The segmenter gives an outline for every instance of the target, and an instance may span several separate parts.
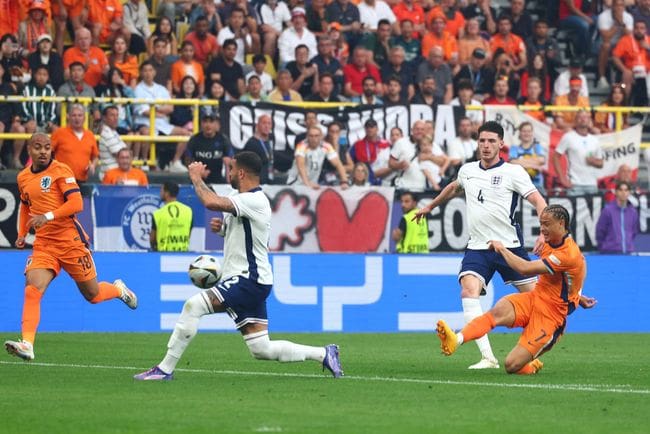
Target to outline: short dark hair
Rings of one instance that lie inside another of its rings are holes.
[[[296,52],[300,49],[307,49],[308,53],[309,51],[309,47],[307,45],[303,44],[300,44],[296,46],[294,50]]]
[[[260,157],[256,153],[249,151],[239,151],[234,157],[237,166],[243,169],[253,175],[259,177],[261,173],[262,167],[262,161]]]
[[[504,130],[503,128],[498,122],[494,121],[488,121],[479,127],[478,132],[479,134],[484,131],[489,132],[496,133],[501,141],[504,137]]]
[[[253,64],[259,63],[261,62],[266,64],[267,62],[265,55],[261,54],[255,54],[252,61]]]
[[[195,24],[200,21],[204,21],[208,22],[209,21],[206,15],[201,15],[195,19]]]
[[[186,40],[182,42],[181,46],[181,50],[182,50],[188,46],[191,46],[194,50],[195,48],[194,43],[188,40]]]
[[[234,38],[230,38],[225,40],[222,46],[223,49],[227,48],[229,46],[233,45],[236,47],[237,47],[237,43],[235,39]]]
[[[367,75],[369,76],[364,77],[362,81],[362,82],[364,85],[366,81],[372,81],[373,83],[377,83],[377,81],[373,76]]]
[[[630,190],[632,189],[631,184],[627,181],[621,180],[616,182],[616,190],[620,190],[621,188],[621,187],[625,186]]]
[[[548,21],[544,18],[539,18],[539,19],[535,21],[534,25],[536,26],[540,24],[549,25]]]
[[[391,25],[390,21],[386,19],[382,19],[378,21],[377,27],[384,25]]]
[[[391,81],[393,82],[397,82],[401,87],[402,83],[399,77],[395,75],[391,75],[386,81],[386,83],[390,83]]]
[[[416,202],[417,202],[416,194],[410,191],[403,191],[400,196],[400,200],[405,196],[411,196],[411,199]]]
[[[327,72],[325,72],[319,75],[319,82],[323,80],[325,78],[329,78],[333,81],[334,81],[334,77],[331,73]]]
[[[458,83],[458,91],[463,90],[470,90],[474,91],[474,87],[471,81],[467,79],[460,79]]]
[[[167,192],[171,197],[177,197],[179,193],[179,185],[176,183],[169,181],[167,181],[162,184],[163,191]]]
[[[167,44],[170,42],[168,37],[165,35],[159,35],[154,38],[153,43],[154,47],[157,44],[162,42],[163,43]]]
[[[556,219],[563,220],[565,228],[568,232],[570,229],[570,217],[569,213],[567,209],[561,205],[557,204],[553,204],[546,206],[542,212],[542,214],[549,213]]]
[[[82,63],[78,61],[77,61],[70,63],[69,68],[70,70],[74,67],[80,66],[84,71],[86,70],[86,66]]]
[[[143,61],[139,68],[141,72],[143,70],[145,66],[151,66],[155,71],[155,67],[153,63],[149,60],[144,60],[146,61]]]
[[[102,115],[106,115],[108,112],[108,111],[113,109],[119,111],[118,107],[115,105],[111,104],[106,106],[102,109]]]

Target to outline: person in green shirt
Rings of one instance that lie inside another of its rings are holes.
[[[400,198],[401,206],[404,214],[401,219],[398,227],[394,228],[392,234],[392,238],[397,244],[397,253],[420,254],[429,253],[429,242],[428,225],[426,219],[415,221],[413,218],[417,212],[417,201],[414,194],[410,192],[403,192]]]
[[[150,243],[152,251],[188,251],[192,224],[192,208],[177,201],[179,190],[179,185],[171,182],[165,182],[161,188],[161,199],[165,203],[161,208],[153,213],[153,218],[152,227],[150,233]]]

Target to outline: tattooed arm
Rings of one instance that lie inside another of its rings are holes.
[[[205,164],[198,162],[194,162],[189,165],[189,176],[194,186],[196,195],[206,208],[215,211],[227,212],[232,214],[236,214],[236,210],[234,204],[229,198],[217,195],[203,180],[201,175],[205,169]]]

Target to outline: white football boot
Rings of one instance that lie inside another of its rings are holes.
[[[8,353],[20,358],[26,361],[30,361],[34,359],[33,345],[29,342],[23,340],[17,341],[13,341],[9,340],[5,342],[5,347]]]
[[[121,279],[118,279],[113,282],[113,285],[120,289],[121,291],[120,299],[131,309],[136,309],[138,304],[138,300],[136,294],[128,288],[125,284]]]
[[[499,369],[499,365],[498,360],[495,359],[483,358],[480,361],[468,367],[468,369],[472,370],[489,369]]]

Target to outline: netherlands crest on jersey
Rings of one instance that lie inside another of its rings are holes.
[[[491,185],[493,186],[497,186],[501,184],[502,180],[502,176],[500,175],[495,175],[491,177]]]
[[[51,186],[51,177],[49,176],[43,176],[40,181],[40,185],[43,191],[49,191],[49,190]]]

